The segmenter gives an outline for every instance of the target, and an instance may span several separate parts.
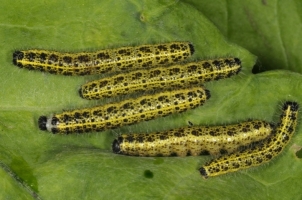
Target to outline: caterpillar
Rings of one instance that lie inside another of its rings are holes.
[[[223,153],[230,153],[236,151],[241,146],[245,146],[254,141],[258,141],[268,136],[272,130],[272,125],[264,121],[254,120],[233,125],[221,126],[197,126],[174,129],[166,131],[147,134],[123,134],[113,141],[112,146],[113,153],[135,156],[185,156],[189,155],[196,156],[200,155],[206,152],[215,155]]]
[[[39,128],[42,130],[47,130],[54,133],[68,134],[74,132],[80,133],[94,131],[102,131],[106,129],[111,129],[126,125],[130,125],[141,121],[145,121],[153,119],[157,117],[169,115],[173,113],[179,113],[196,107],[203,104],[206,100],[210,98],[210,92],[201,87],[195,87],[188,89],[183,89],[172,91],[166,91],[150,95],[142,96],[135,99],[128,99],[120,102],[107,104],[102,106],[77,110],[66,111],[60,114],[54,114],[48,118],[45,116],[41,116],[38,121]]]
[[[273,128],[272,134],[262,141],[255,145],[250,148],[244,149],[241,151],[233,153],[229,155],[224,155],[212,160],[200,168],[199,170],[201,174],[204,178],[221,175],[226,173],[233,172],[251,167],[260,165],[269,161],[281,153],[290,140],[295,130],[297,123],[297,119],[299,106],[297,102],[291,102],[289,101],[284,103],[281,116],[280,121],[274,129]]]
[[[201,84],[212,80],[216,80],[230,77],[239,73],[241,69],[241,61],[237,58],[223,58],[221,59],[209,60],[194,62],[183,65],[177,65],[166,67],[157,67],[155,68],[138,70],[108,77],[102,79],[89,82],[81,86],[79,93],[82,98],[89,99],[97,99],[132,93],[141,91],[152,90],[167,88],[185,88],[189,86]]]
[[[94,52],[66,53],[56,52],[58,51],[36,50],[38,49],[18,51],[18,50],[13,53],[13,64],[21,68],[26,68],[30,70],[39,70],[43,72],[48,72],[52,74],[71,75],[86,75],[106,73],[108,72],[123,71],[146,68],[153,66],[161,66],[183,61],[189,57],[194,53],[194,48],[192,44],[188,42],[169,42],[171,43],[166,43],[150,45],[143,45],[135,47],[123,47],[115,49],[102,50]]]

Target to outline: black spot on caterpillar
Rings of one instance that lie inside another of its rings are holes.
[[[42,130],[47,130],[53,133],[59,133],[66,134],[76,132],[78,133],[94,131],[102,131],[107,129],[111,129],[119,127],[153,119],[157,117],[161,117],[176,113],[184,112],[186,110],[195,108],[205,103],[206,100],[210,98],[210,92],[201,87],[195,87],[195,88],[175,90],[173,91],[166,91],[150,95],[142,96],[135,99],[128,99],[120,102],[107,104],[106,105],[90,108],[68,111],[66,111],[60,114],[55,114],[48,118],[45,116],[41,116],[38,121],[39,127]]]
[[[126,71],[130,70],[148,68],[152,66],[162,66],[183,61],[189,57],[194,53],[194,48],[192,44],[188,42],[169,42],[171,43],[166,43],[150,45],[143,45],[135,47],[123,47],[115,49],[110,49],[93,52],[67,53],[63,53],[55,51],[39,50],[35,49],[31,50],[14,51],[13,56],[13,64],[21,68],[26,68],[30,70],[37,70],[54,74],[69,75],[87,75],[96,74],[119,71]]]
[[[248,168],[260,165],[269,161],[281,153],[290,140],[295,130],[297,124],[297,120],[299,105],[295,102],[288,102],[290,101],[284,103],[280,121],[277,126],[273,129],[272,134],[262,141],[255,145],[250,148],[245,149],[239,152],[236,152],[229,155],[225,155],[218,158],[212,160],[199,169],[201,175],[205,178],[212,176],[216,176],[231,172],[234,172],[239,170]]]
[[[189,63],[182,65],[177,65],[166,67],[159,67],[148,69],[137,70],[126,73],[106,77],[99,80],[92,81],[85,84],[80,88],[79,93],[82,98],[89,99],[97,99],[114,96],[149,90],[156,90],[170,88],[184,88],[195,85],[201,85],[206,82],[221,79],[228,78],[239,73],[241,69],[241,61],[237,58],[221,58],[223,59],[207,60]]]
[[[196,156],[204,153],[205,151],[213,155],[217,155],[223,152],[231,153],[237,150],[241,146],[245,146],[255,141],[258,141],[267,137],[272,132],[272,125],[266,122],[257,120],[253,120],[233,125],[221,126],[197,126],[174,129],[167,131],[159,132],[148,134],[123,134],[113,141],[112,148],[114,153],[136,156],[173,156],[171,155],[184,156],[191,155]]]

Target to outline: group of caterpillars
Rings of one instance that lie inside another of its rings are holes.
[[[62,53],[54,51],[36,50],[15,51],[13,55],[13,63],[21,68],[65,75],[87,75],[105,73],[110,73],[107,77],[84,84],[79,91],[81,97],[87,99],[98,99],[134,93],[149,91],[156,91],[153,93],[95,107],[69,111],[65,111],[59,114],[54,114],[49,117],[41,116],[38,121],[39,128],[54,133],[68,134],[74,132],[78,133],[111,129],[177,113],[192,109],[204,104],[210,97],[210,92],[201,85],[209,81],[228,78],[239,73],[241,69],[241,60],[231,57],[178,64],[191,56],[195,52],[192,44],[188,42],[173,42],[168,43],[104,50],[91,53],[84,52],[80,53]],[[267,162],[280,153],[290,139],[295,130],[297,121],[298,103],[289,101],[284,103],[280,122],[275,125],[261,120],[252,120],[233,125],[221,126],[192,126],[147,134],[123,134],[113,141],[112,147],[113,153],[135,156],[184,156],[191,155],[195,156],[207,153],[218,157],[207,163],[199,169],[201,175],[205,178],[239,170]]]

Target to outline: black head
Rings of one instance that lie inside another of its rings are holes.
[[[119,143],[118,139],[115,139],[112,144],[112,149],[114,153],[119,154],[121,153],[120,145],[120,141]]]
[[[45,116],[40,116],[38,120],[38,125],[40,129],[41,130],[46,131],[47,129],[46,125],[47,123],[47,117]]]
[[[19,66],[17,61],[23,58],[24,57],[24,53],[20,51],[15,51],[13,54],[13,64]]]
[[[283,106],[283,110],[287,110],[288,107],[290,107],[290,110],[293,111],[298,111],[299,107],[299,104],[296,102],[292,101],[288,101],[284,103]]]
[[[201,175],[206,179],[208,178],[208,175],[204,167],[201,167],[199,170]]]

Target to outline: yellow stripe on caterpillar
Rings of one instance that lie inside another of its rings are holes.
[[[226,153],[230,153],[236,151],[241,146],[245,146],[255,141],[261,140],[267,137],[272,131],[272,125],[264,121],[254,120],[233,125],[221,126],[197,126],[174,129],[166,131],[147,134],[123,134],[113,141],[112,148],[114,153],[135,156],[184,156],[191,155],[196,156],[201,154],[207,152],[213,155],[217,155],[223,152]]]
[[[38,70],[54,74],[69,75],[86,75],[97,74],[120,71],[130,71],[130,70],[147,68],[157,66],[162,66],[183,61],[189,57],[194,53],[194,48],[192,44],[188,42],[169,42],[171,43],[166,43],[150,45],[144,45],[133,47],[123,47],[115,49],[110,49],[93,52],[67,53],[63,53],[55,51],[39,50],[35,49],[31,50],[14,51],[13,56],[13,64],[21,68],[26,68],[30,70]]]
[[[45,116],[41,116],[38,121],[39,127],[42,130],[47,130],[56,133],[66,134],[76,132],[78,133],[94,131],[102,131],[107,129],[111,129],[119,127],[153,119],[157,117],[161,117],[176,113],[184,112],[186,110],[195,108],[205,103],[206,100],[210,98],[210,92],[201,87],[195,87],[188,89],[182,89],[171,91],[166,91],[150,95],[142,96],[135,99],[128,99],[120,102],[107,104],[102,106],[76,110],[66,111],[60,114],[55,114],[48,118]]]
[[[201,85],[206,82],[221,79],[228,78],[239,73],[241,69],[241,61],[237,58],[220,58],[222,59],[208,60],[188,63],[183,65],[177,65],[166,67],[159,67],[148,69],[138,70],[103,78],[99,80],[92,81],[85,84],[80,88],[79,93],[82,98],[89,99],[99,99],[101,98],[127,94],[135,92],[139,92],[149,90],[155,90],[167,88],[185,88],[194,85]]]
[[[262,141],[257,143],[250,148],[245,149],[239,152],[236,152],[229,155],[225,155],[218,158],[212,160],[199,169],[200,172],[203,177],[206,178],[220,175],[260,165],[269,161],[281,153],[281,152],[289,142],[295,130],[297,123],[298,111],[299,107],[298,103],[289,101],[284,103],[280,121],[273,131],[272,134]]]

